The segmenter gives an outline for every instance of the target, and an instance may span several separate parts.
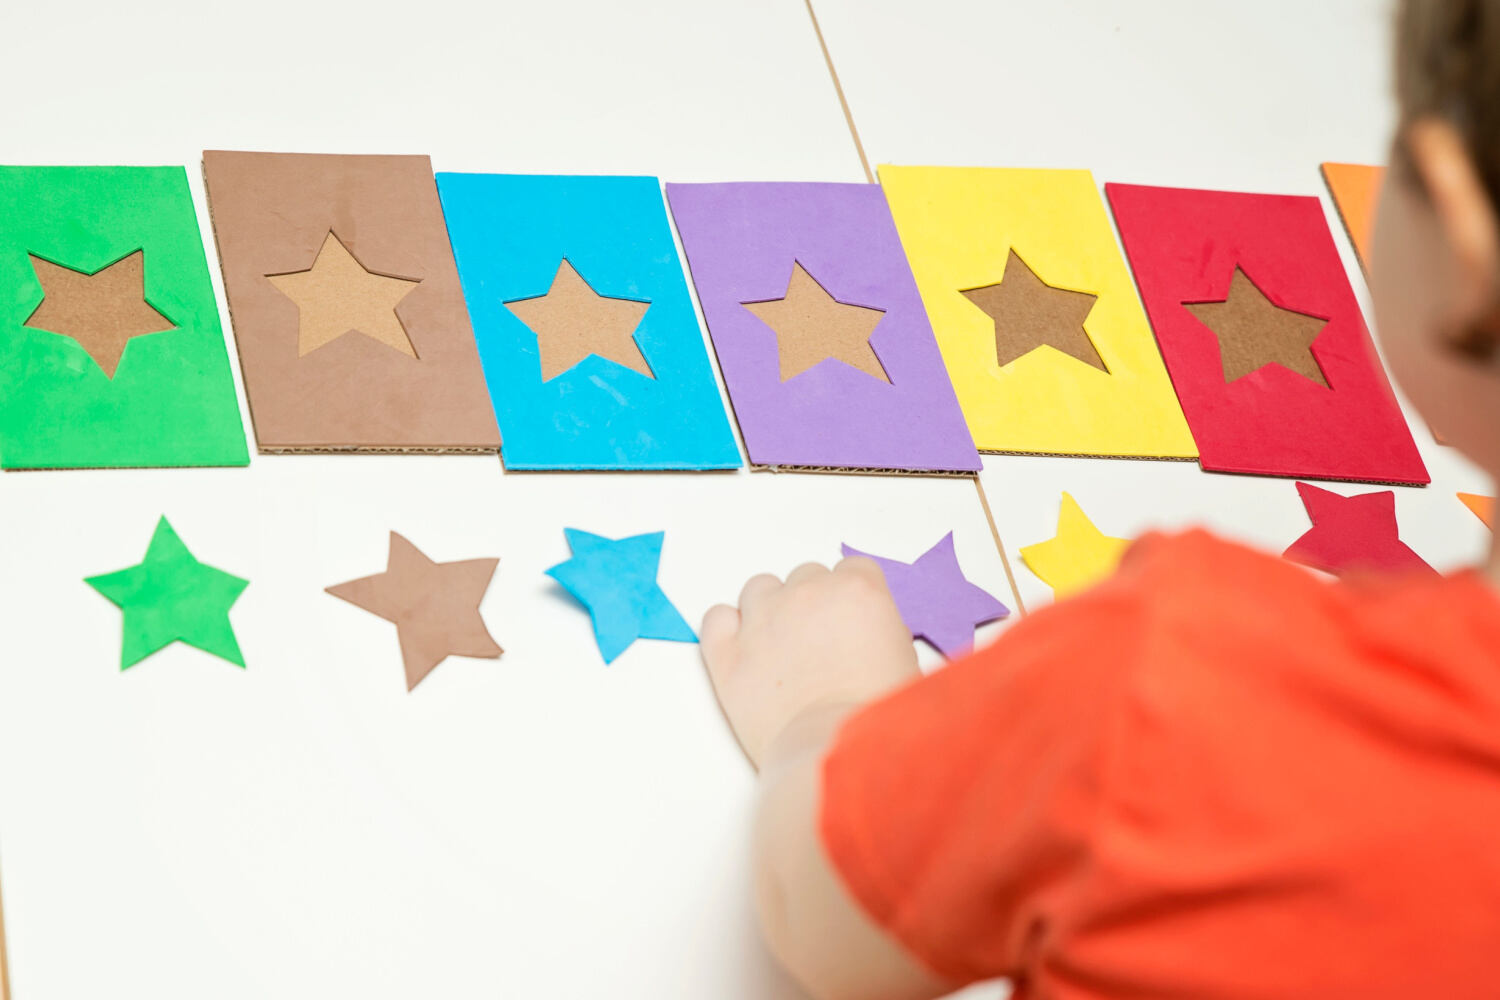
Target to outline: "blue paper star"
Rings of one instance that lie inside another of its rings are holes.
[[[638,638],[696,642],[696,635],[656,583],[656,578],[664,535],[663,531],[614,540],[572,528],[563,529],[573,557],[545,571],[589,609],[598,647],[606,663],[612,662]]]

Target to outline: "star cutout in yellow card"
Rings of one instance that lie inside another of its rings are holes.
[[[1027,567],[1053,589],[1055,598],[1060,599],[1087,588],[1112,574],[1129,544],[1129,540],[1104,535],[1089,519],[1069,493],[1062,495],[1056,536],[1051,539],[1020,549],[1020,554]]]
[[[880,166],[880,179],[970,431],[980,451],[1187,459],[1198,454],[1091,173],[1084,170],[908,167]],[[1050,335],[1042,326],[1057,317],[1038,313],[1035,329],[998,330],[996,319],[964,294],[1027,277],[1007,264],[1014,254],[1043,285],[1096,297],[1083,322],[1085,341],[1096,350],[1100,364],[1043,346]],[[1030,340],[1037,347],[1001,365],[996,346]]]

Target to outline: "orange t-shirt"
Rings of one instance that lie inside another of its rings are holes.
[[[825,763],[821,832],[829,856],[853,896],[913,957],[956,983],[1011,975],[1021,998],[1167,1000],[1494,998],[1500,991],[1500,602],[1477,574],[1331,584],[1285,562],[1197,533],[1148,539],[1131,549],[1117,576],[1076,599],[1032,615],[992,645],[870,706],[847,721]]]

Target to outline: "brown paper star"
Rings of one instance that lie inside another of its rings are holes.
[[[490,635],[478,611],[499,560],[491,558],[442,563],[434,563],[402,536],[392,531],[386,572],[326,588],[326,592],[396,624],[404,662],[407,685],[410,691],[449,655],[490,658],[500,657],[502,650]]]
[[[1083,326],[1097,299],[1096,295],[1052,286],[1042,281],[1013,249],[1009,252],[1000,283],[960,291],[965,297],[989,316],[994,323],[997,364],[1002,367],[1041,347],[1050,347],[1108,374],[1108,368]]]
[[[780,381],[784,382],[828,359],[840,361],[888,384],[890,379],[868,340],[885,314],[883,310],[840,302],[827,292],[799,263],[795,261],[785,296],[779,299],[741,303],[776,333],[780,367]]]
[[[1222,368],[1226,383],[1235,381],[1269,364],[1279,364],[1328,389],[1327,379],[1310,348],[1328,323],[1326,319],[1280,307],[1271,301],[1240,267],[1235,268],[1226,300],[1216,302],[1183,303],[1184,307],[1213,332],[1219,341]]]
[[[548,292],[540,296],[506,302],[506,307],[537,335],[543,382],[548,381],[571,369],[591,355],[616,363],[649,378],[655,377],[633,335],[649,307],[649,302],[598,295],[565,257],[560,263]]]
[[[144,253],[139,249],[91,273],[81,272],[29,254],[35,274],[43,290],[43,299],[23,325],[73,339],[90,355],[108,377],[112,379],[129,341],[135,337],[172,330],[177,327],[144,299]]]
[[[395,310],[397,304],[421,282],[369,272],[331,231],[324,241],[310,270],[265,276],[273,286],[295,302],[299,311],[299,358],[349,333],[358,332],[415,359],[417,354]]]

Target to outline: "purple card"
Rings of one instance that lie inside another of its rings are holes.
[[[869,184],[752,182],[716,184],[667,184],[667,195],[751,463],[760,466],[954,473],[977,471],[981,467],[881,189]]]

